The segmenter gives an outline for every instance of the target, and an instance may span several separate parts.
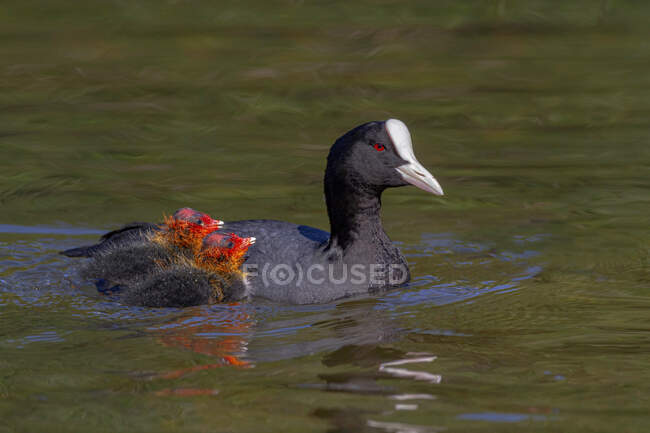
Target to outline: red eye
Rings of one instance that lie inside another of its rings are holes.
[[[381,144],[377,143],[376,142],[373,146],[373,147],[375,150],[380,152],[385,150],[385,146]]]

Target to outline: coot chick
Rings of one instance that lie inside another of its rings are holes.
[[[277,301],[299,304],[320,303],[399,286],[411,279],[406,259],[384,231],[380,215],[382,193],[387,188],[411,185],[437,195],[444,194],[436,179],[415,159],[410,133],[405,124],[397,119],[365,123],[351,130],[336,140],[329,152],[324,179],[324,189],[331,233],[311,227],[273,220],[250,220],[226,222],[222,230],[244,237],[254,237],[258,240],[248,251],[243,270],[247,273],[251,295]],[[137,226],[132,225],[116,231],[121,236],[140,237],[151,229],[147,225]],[[88,247],[80,254],[73,255],[92,257],[100,246],[116,235],[107,234],[97,246]]]
[[[212,218],[209,214],[202,212],[198,211],[188,207],[178,209],[172,216],[172,219],[176,221],[184,221],[200,226],[204,227],[207,229],[217,229],[223,225],[223,221]]]
[[[200,249],[203,238],[220,227],[224,222],[211,218],[208,214],[189,208],[181,208],[170,217],[166,217],[163,224],[133,223],[119,230],[112,231],[103,236],[100,244],[65,251],[61,254],[76,256],[82,249],[85,254],[90,254],[91,258],[81,269],[81,275],[86,278],[106,280],[119,285],[131,286],[146,279],[154,269],[169,265],[181,255],[191,261],[195,252]]]
[[[100,242],[94,245],[84,246],[61,251],[60,254],[70,257],[92,257],[135,242],[146,240],[146,236],[161,229],[160,224],[156,224],[145,222],[132,222],[116,230],[111,231],[105,234],[100,238]],[[172,216],[172,219],[176,221],[186,221],[204,229],[208,232],[217,229],[223,225],[223,221],[213,219],[206,213],[195,210],[191,208],[186,207],[178,209]]]
[[[123,299],[127,304],[150,307],[181,307],[237,301],[249,298],[249,289],[245,274],[240,270],[247,250],[256,240],[251,238],[242,238],[234,234],[222,233],[212,233],[205,238],[199,251],[195,252],[193,257],[188,257],[184,251],[182,255],[170,254],[170,250],[165,248],[164,264],[149,268],[143,278],[133,280],[124,292]]]

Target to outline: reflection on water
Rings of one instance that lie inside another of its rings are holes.
[[[50,331],[44,331],[40,333],[31,335],[27,335],[22,338],[17,340],[11,339],[4,340],[7,345],[15,345],[16,348],[24,348],[28,344],[32,343],[47,342],[64,342],[65,338],[56,331],[52,330]]]
[[[69,235],[73,236],[78,235],[100,235],[105,233],[105,230],[91,229],[87,229],[75,227],[58,227],[36,226],[28,226],[5,224],[0,224],[0,233],[23,234],[59,235]]]
[[[465,420],[499,422],[518,422],[531,420],[534,421],[544,421],[548,420],[548,417],[543,415],[534,415],[510,413],[498,413],[488,412],[486,413],[472,413],[462,414],[458,416],[458,419]]]
[[[233,304],[224,309],[214,309],[201,308],[199,314],[193,313],[185,314],[172,322],[148,329],[156,332],[163,344],[183,348],[198,353],[218,358],[219,363],[191,367],[187,369],[163,374],[164,378],[177,378],[187,373],[215,367],[221,365],[227,365],[239,367],[248,367],[252,364],[246,360],[248,342],[246,337],[254,323],[252,317],[238,304]]]
[[[436,427],[412,425],[411,424],[390,422],[384,422],[372,420],[367,420],[367,426],[383,431],[391,433],[430,433],[441,432],[447,429],[444,427]]]
[[[432,362],[438,357],[434,356],[418,356],[423,354],[417,354],[417,357],[403,359],[382,363],[379,367],[379,371],[400,378],[406,378],[438,384],[442,381],[442,376],[438,374],[432,374],[427,372],[410,370],[402,367],[398,368],[396,367],[407,364],[418,363],[427,363]]]

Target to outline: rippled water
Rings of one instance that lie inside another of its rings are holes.
[[[0,15],[0,207],[0,431],[282,431],[377,432],[500,431],[644,431],[650,429],[650,302],[649,289],[650,85],[649,7],[639,2],[507,2],[253,3],[165,2],[40,3],[11,1]],[[79,262],[56,254],[60,250],[89,242],[108,229],[133,220],[153,221],[181,206],[192,206],[226,220],[267,217],[327,228],[321,181],[327,149],[336,137],[362,121],[399,117],[411,127],[418,159],[439,179],[447,195],[439,199],[411,187],[388,191],[384,197],[383,223],[409,260],[414,278],[410,286],[376,296],[312,306],[289,306],[262,301],[184,309],[147,309],[124,306],[77,276]]]

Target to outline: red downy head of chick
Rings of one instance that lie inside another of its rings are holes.
[[[220,233],[214,232],[204,238],[199,256],[199,262],[204,266],[217,268],[221,271],[229,272],[238,270],[243,262],[244,256],[250,246],[255,243],[255,237],[244,238],[232,233]]]
[[[193,251],[198,251],[201,247],[203,238],[209,234],[219,229],[223,222],[212,218],[207,214],[190,208],[181,208],[174,213],[171,217],[166,217],[164,222],[165,228],[165,239],[175,247],[187,248]]]
[[[207,229],[217,229],[223,225],[223,221],[211,218],[209,214],[195,210],[191,208],[186,207],[177,210],[172,216],[173,219],[181,221],[185,221],[192,224],[204,227]]]

